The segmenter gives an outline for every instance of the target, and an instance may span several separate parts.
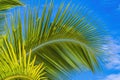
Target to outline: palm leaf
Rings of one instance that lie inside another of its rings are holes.
[[[0,35],[2,35],[4,31],[4,24],[6,15],[5,11],[17,6],[23,6],[23,4],[18,0],[0,0]]]
[[[29,48],[34,54],[31,55],[37,55],[37,64],[41,61],[43,61],[46,65],[49,78],[55,80],[59,78],[58,75],[61,73],[66,76],[70,78],[68,74],[69,74],[69,71],[74,69],[74,70],[78,71],[86,69],[89,69],[94,72],[97,70],[95,69],[100,69],[98,59],[99,55],[97,54],[102,53],[101,45],[102,45],[104,41],[103,38],[104,36],[99,27],[99,31],[97,30],[98,26],[96,26],[86,20],[86,16],[81,15],[81,9],[79,9],[79,5],[78,7],[73,7],[75,6],[69,7],[72,5],[68,4],[63,10],[65,4],[61,4],[57,12],[53,21],[51,21],[52,14],[53,8],[53,2],[51,2],[49,8],[45,5],[42,14],[42,15],[39,19],[39,10],[36,10],[28,9],[28,12],[25,12],[24,19],[24,25],[22,25],[23,20],[22,22],[20,14],[18,11],[18,15],[14,17],[10,20],[12,25],[12,32],[9,37],[10,37],[10,40],[14,47],[15,49],[19,40],[20,40],[21,44],[23,41],[25,44],[25,50],[27,51],[27,55],[29,55]],[[16,54],[19,50],[16,49]],[[80,11],[76,11],[79,10],[80,10]]]
[[[11,8],[17,6],[19,6],[24,5],[18,0],[0,0],[0,11],[7,10]]]
[[[46,79],[44,69],[46,68],[42,65],[44,65],[44,63],[40,63],[39,65],[35,65],[36,57],[33,58],[33,60],[31,60],[31,50],[29,55],[27,59],[26,54],[26,52],[24,48],[24,47],[23,43],[22,46],[19,41],[18,45],[20,46],[17,47],[19,51],[16,55],[15,50],[11,43],[4,37],[4,43],[5,43],[3,47],[0,48],[0,80],[17,80],[15,79],[19,80],[17,79],[21,80],[19,79],[24,80],[46,80],[47,78]]]

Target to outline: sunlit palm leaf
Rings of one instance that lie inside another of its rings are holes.
[[[18,45],[20,46],[17,47],[19,51],[18,53],[15,53],[15,50],[11,43],[10,44],[6,38],[4,38],[4,43],[5,43],[3,47],[0,48],[1,49],[0,52],[0,80],[17,80],[15,79],[19,80],[17,79],[22,80],[46,80],[47,78],[45,77],[45,73],[44,71],[45,67],[43,65],[45,64],[41,63],[37,65],[35,65],[36,57],[34,57],[31,61],[31,50],[30,53],[28,56],[28,59],[26,56],[26,52],[24,48],[24,47],[23,43],[22,46],[19,41]]]
[[[102,52],[101,47],[102,44],[104,40],[103,41],[103,37],[102,32],[98,31],[97,26],[94,27],[90,22],[88,23],[85,17],[88,17],[86,16],[83,17],[80,13],[81,10],[79,11],[78,7],[70,7],[70,5],[69,3],[64,10],[63,7],[64,9],[64,4],[61,4],[53,21],[51,21],[53,8],[53,4],[52,1],[49,7],[49,8],[45,5],[43,10],[41,18],[37,17],[39,16],[39,10],[34,10],[29,9],[29,11],[25,13],[24,18],[24,25],[22,25],[21,17],[19,13],[18,12],[18,16],[13,17],[13,19],[11,19],[12,29],[12,35],[10,35],[10,41],[13,43],[14,47],[15,49],[16,47],[19,39],[21,43],[24,42],[25,44],[25,48],[27,51],[27,56],[29,53],[29,49],[31,49],[33,53],[33,54],[37,55],[37,63],[39,63],[41,61],[45,62],[45,63],[47,66],[47,72],[49,73],[48,75],[50,79],[54,79],[56,80],[58,78],[58,74],[61,73],[69,77],[68,74],[69,71],[74,69],[77,71],[83,70],[87,68],[88,69],[92,70],[93,72],[97,69],[99,68],[98,60],[98,56],[97,54]],[[18,52],[17,48],[16,50],[16,54]],[[18,22],[15,23],[14,20]]]

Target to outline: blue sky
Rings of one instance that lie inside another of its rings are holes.
[[[120,33],[118,33],[120,30],[118,30],[118,29],[120,25],[119,22],[120,24],[120,0],[53,0],[54,2],[54,6],[56,11],[57,9],[58,8],[60,3],[63,2],[67,3],[66,4],[71,1],[73,5],[74,4],[77,5],[82,4],[80,5],[85,6],[91,10],[103,23],[105,23],[106,26],[109,31],[110,29],[110,33],[115,36],[118,35],[116,36],[120,35]],[[41,6],[42,8],[45,2],[47,1],[45,0],[20,0],[22,1],[26,4],[28,5],[37,6],[38,6],[38,1],[40,1]],[[50,1],[51,0],[47,0],[49,3]]]
[[[108,32],[108,36],[106,36],[106,40],[107,38],[108,40],[107,44],[103,45],[103,49],[105,50],[107,54],[105,54],[104,62],[106,63],[102,64],[103,70],[103,72],[100,72],[93,74],[89,71],[84,72],[80,73],[72,72],[71,78],[73,79],[71,80],[120,80],[120,42],[119,44],[120,40],[120,36],[119,38],[120,34],[120,0],[66,0],[66,4],[67,3],[71,1],[73,2],[71,3],[77,5],[82,4],[82,6],[85,6],[91,10],[105,25],[106,28]],[[30,6],[31,4],[32,8],[34,6],[38,6],[36,5],[38,0],[22,0],[25,4]],[[60,2],[65,1],[63,0],[53,0],[54,2],[55,10],[56,12],[58,5],[59,7]],[[45,0],[40,0],[41,4],[41,7],[43,7],[43,5],[45,2]],[[50,0],[48,0],[49,3]]]

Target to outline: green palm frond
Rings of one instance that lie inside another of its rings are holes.
[[[37,55],[37,62],[36,64],[42,61],[46,64],[47,68],[48,75],[50,79],[54,79],[56,80],[58,78],[58,74],[61,73],[69,77],[68,74],[69,71],[74,69],[77,71],[83,70],[87,68],[94,72],[97,70],[95,69],[99,69],[99,63],[98,61],[99,53],[102,53],[101,45],[103,44],[104,40],[103,40],[104,35],[101,34],[103,33],[97,30],[98,26],[91,25],[95,23],[94,22],[92,23],[88,22],[86,19],[87,16],[82,16],[80,11],[77,11],[80,9],[77,7],[69,7],[72,5],[68,4],[63,10],[65,4],[61,4],[57,12],[53,21],[51,21],[53,9],[53,5],[52,1],[49,7],[49,9],[45,4],[42,14],[42,15],[39,19],[39,10],[35,10],[29,9],[29,11],[27,12],[25,12],[24,19],[24,25],[22,25],[23,20],[22,22],[21,18],[20,13],[17,14],[19,15],[12,18],[11,17],[12,30],[10,34],[9,38],[15,49],[19,40],[20,40],[21,43],[25,42],[25,50],[27,51],[27,55],[29,55],[29,50],[30,48],[33,53],[32,55]],[[19,50],[16,49],[16,54]]]
[[[4,31],[4,24],[6,16],[6,13],[3,11],[9,10],[11,8],[18,6],[23,6],[23,4],[18,0],[0,0],[0,41],[2,37],[1,35],[3,35]]]
[[[19,6],[24,5],[18,0],[0,0],[0,11],[8,10],[9,9],[16,6]]]
[[[23,43],[22,46],[19,41],[18,45],[20,46],[17,47],[19,51],[18,53],[15,53],[15,49],[9,41],[5,38],[4,39],[4,43],[5,43],[3,47],[0,48],[0,80],[17,80],[15,79],[19,80],[17,79],[22,80],[46,80],[47,78],[45,77],[45,73],[44,69],[45,71],[44,63],[41,63],[37,65],[35,65],[36,57],[34,57],[31,61],[31,50],[30,53],[27,58],[26,53],[26,52],[24,48],[24,47]]]

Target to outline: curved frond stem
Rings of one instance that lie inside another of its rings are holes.
[[[14,76],[10,76],[4,79],[4,80],[8,80],[19,79],[24,79],[27,80],[25,79],[30,80],[35,80],[27,76],[21,75],[12,75]]]
[[[30,50],[33,52],[47,45],[53,44],[54,43],[65,42],[69,42],[81,45],[83,45],[87,48],[90,48],[88,47],[83,43],[77,40],[73,39],[67,39],[63,38],[65,39],[58,39],[45,42]],[[29,55],[29,53],[28,51],[26,55]]]

